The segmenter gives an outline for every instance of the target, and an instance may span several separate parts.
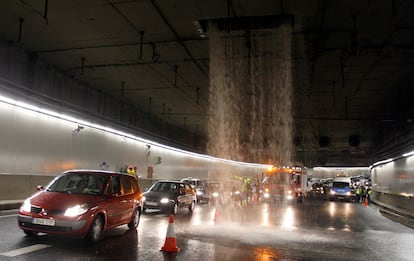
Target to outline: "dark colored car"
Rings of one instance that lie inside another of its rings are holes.
[[[118,226],[127,224],[130,229],[136,229],[140,221],[141,209],[141,191],[136,177],[127,174],[96,170],[70,170],[57,177],[44,188],[39,186],[39,191],[24,201],[19,211],[18,218],[18,223],[21,229],[30,237],[41,233],[80,236],[95,242],[99,241],[105,231]]]
[[[327,194],[326,192],[327,188],[322,184],[318,183],[313,183],[312,186],[311,190],[309,192],[310,198],[315,199],[325,199],[327,198]]]
[[[204,181],[201,180],[197,178],[187,177],[189,178],[184,178],[179,181],[184,182],[185,182],[190,184],[193,189],[196,193],[196,195],[197,203],[199,203],[201,201],[205,200],[204,195],[203,189],[204,185]]]
[[[166,213],[170,214],[176,214],[180,208],[187,208],[191,212],[194,210],[196,201],[196,196],[194,191],[190,184],[185,182],[177,181],[158,181],[151,186],[143,195],[142,200],[143,210],[144,214],[148,209],[153,209],[160,210]]]
[[[197,190],[197,200],[214,203],[222,203],[226,200],[224,198],[225,196],[225,190],[224,183],[223,183],[216,181],[206,181],[202,187]]]

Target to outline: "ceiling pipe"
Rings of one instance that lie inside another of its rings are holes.
[[[345,81],[344,66],[344,56],[341,55],[339,58],[340,58],[341,74],[342,85],[342,89],[346,88],[345,87]]]
[[[48,24],[48,0],[45,0],[44,12],[43,17],[45,20],[47,26]]]
[[[20,17],[19,20],[19,29],[18,38],[17,42],[20,43],[21,43],[22,37],[22,32],[24,20],[25,19]]]
[[[156,49],[156,45],[154,44],[152,44],[153,50],[152,57],[152,61],[154,62],[158,62],[158,61],[160,57],[161,56],[157,53]]]
[[[141,31],[140,34],[141,37],[140,42],[140,51],[138,60],[141,61],[143,60],[143,45],[144,31]]]
[[[351,55],[356,56],[357,56],[357,51],[358,45],[356,39],[356,22],[357,16],[358,15],[354,14],[351,16],[353,25],[352,29],[351,38],[351,49],[350,51]]]
[[[81,57],[81,75],[85,74],[84,73],[84,67],[85,57]]]
[[[197,102],[195,103],[200,104],[199,101],[200,103],[200,87],[197,87],[196,91],[197,93],[196,98],[197,96],[196,101]]]
[[[178,69],[178,65],[175,65],[174,68],[174,74],[175,72],[174,79],[174,86],[177,87],[177,83]]]
[[[62,48],[45,50],[41,50],[33,51],[34,54],[53,53],[59,52],[74,51],[91,49],[110,48],[114,48],[119,47],[117,48],[126,47],[136,47],[138,42],[134,42],[132,43],[119,44],[103,45],[85,46],[66,48]],[[159,46],[165,44],[175,44],[178,42],[176,41],[172,41],[168,40],[166,41],[155,41],[150,43],[146,42],[148,43],[143,42],[142,45],[149,45],[156,44]],[[198,39],[192,39],[184,40],[181,42],[190,42],[203,41],[202,39],[196,38]],[[201,59],[196,59],[199,60],[203,60]]]

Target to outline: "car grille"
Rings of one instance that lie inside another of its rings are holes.
[[[38,214],[42,212],[42,211],[48,213],[48,215],[63,215],[65,211],[63,210],[50,209],[46,209],[46,210],[42,208],[34,206],[33,207],[32,205],[30,213],[31,212],[32,213],[36,213]]]
[[[33,206],[31,207],[31,211],[29,212],[34,213],[40,213],[42,209],[42,208],[37,207]]]

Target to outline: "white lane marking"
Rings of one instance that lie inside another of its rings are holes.
[[[0,218],[12,217],[16,217],[18,215],[16,214],[11,214],[9,215],[1,215]]]
[[[41,244],[37,244],[31,246],[25,247],[18,249],[2,253],[0,253],[0,255],[5,256],[13,257],[36,251],[39,250],[50,247],[50,245]]]

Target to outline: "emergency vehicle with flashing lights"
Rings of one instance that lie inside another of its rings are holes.
[[[271,202],[278,201],[295,202],[302,203],[304,199],[307,188],[307,175],[305,170],[299,167],[277,167],[273,166],[268,169],[262,182],[262,191],[261,200]]]

